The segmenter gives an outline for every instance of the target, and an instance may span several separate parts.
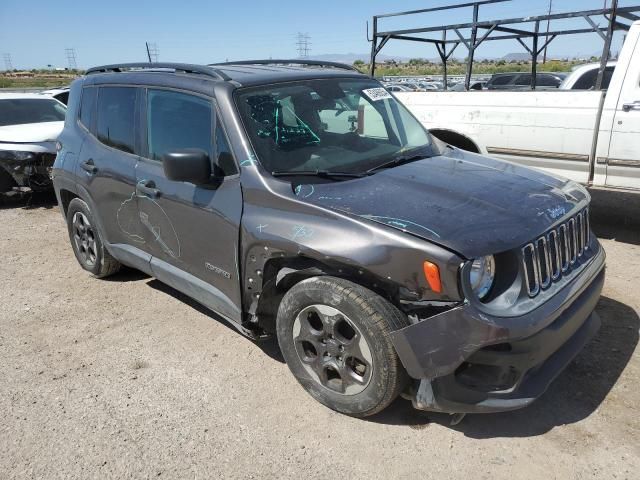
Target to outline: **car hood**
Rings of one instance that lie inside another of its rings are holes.
[[[574,182],[554,177],[525,167],[454,149],[446,155],[433,157],[384,170],[367,177],[341,182],[299,185],[295,190],[298,197],[304,201],[386,225],[439,244],[468,258],[503,252],[523,245],[540,235],[571,212],[587,205],[589,196],[586,190]]]
[[[55,141],[63,129],[64,121],[57,121],[55,122],[50,122],[23,124],[4,126],[0,126],[0,142],[15,143],[35,143],[51,141]]]

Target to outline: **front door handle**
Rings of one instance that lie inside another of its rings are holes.
[[[88,160],[84,162],[80,165],[82,169],[86,171],[92,175],[97,173],[98,169],[94,164],[93,159],[88,159]]]
[[[629,112],[633,110],[640,110],[640,101],[635,101],[635,102],[623,104],[623,111],[625,112]]]
[[[152,198],[156,198],[160,195],[160,191],[156,187],[155,183],[151,180],[143,180],[138,182],[136,186],[136,191],[139,195],[141,194],[148,197]]]

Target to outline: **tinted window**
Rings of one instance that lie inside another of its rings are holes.
[[[237,173],[237,169],[225,134],[219,120],[216,121],[216,153],[217,165],[221,168],[225,175],[231,175]]]
[[[101,87],[99,93],[98,98],[97,135],[98,139],[104,144],[129,153],[134,153],[135,149],[135,136],[134,132],[135,122],[135,111],[136,89],[131,87]]]
[[[532,77],[532,75],[528,74],[524,75],[519,75],[516,80],[515,85],[522,86],[527,86],[531,85]]]
[[[501,75],[503,76],[498,76],[491,79],[489,83],[493,86],[497,86],[506,85],[510,83],[510,82],[513,78],[513,76],[509,75]]]
[[[56,99],[66,105],[68,104],[68,102],[69,92],[67,91],[64,92],[53,96],[56,98]]]
[[[64,121],[66,110],[65,106],[54,100],[45,98],[41,99],[35,98],[28,98],[26,99],[6,99],[0,100],[0,126],[36,123],[49,122]]]
[[[94,125],[95,109],[96,100],[97,92],[97,88],[83,88],[82,93],[79,117],[80,121],[87,129],[92,130]]]
[[[540,86],[558,87],[561,83],[560,79],[557,78],[551,75],[539,75],[537,78],[537,85]]]
[[[194,148],[203,150],[212,158],[212,113],[211,102],[202,98],[177,92],[158,90],[149,90],[147,104],[147,122],[149,158],[159,161],[165,153],[186,148]]]
[[[597,81],[598,69],[592,69],[585,73],[577,80],[572,89],[581,90],[590,90],[594,89]],[[606,68],[605,73],[603,80],[603,88],[608,90],[615,67],[611,66]]]

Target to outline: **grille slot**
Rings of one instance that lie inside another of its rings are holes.
[[[529,296],[534,297],[542,290],[547,289],[553,282],[558,280],[565,274],[581,259],[588,247],[590,239],[589,219],[588,210],[585,209],[546,234],[529,243],[522,248],[522,259],[526,286]]]

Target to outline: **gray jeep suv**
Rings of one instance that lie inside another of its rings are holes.
[[[256,340],[275,335],[290,370],[311,396],[331,408],[356,417],[380,412],[400,394],[412,400],[416,408],[454,413],[489,412],[521,408],[536,400],[600,327],[594,310],[604,282],[604,252],[589,228],[589,193],[576,183],[512,164],[458,150],[436,140],[379,82],[343,65],[299,60],[270,60],[204,66],[180,64],[126,64],[92,68],[71,86],[68,111],[53,172],[53,183],[79,265],[98,278],[113,274],[123,265],[139,269],[197,300],[233,325],[239,332]]]

